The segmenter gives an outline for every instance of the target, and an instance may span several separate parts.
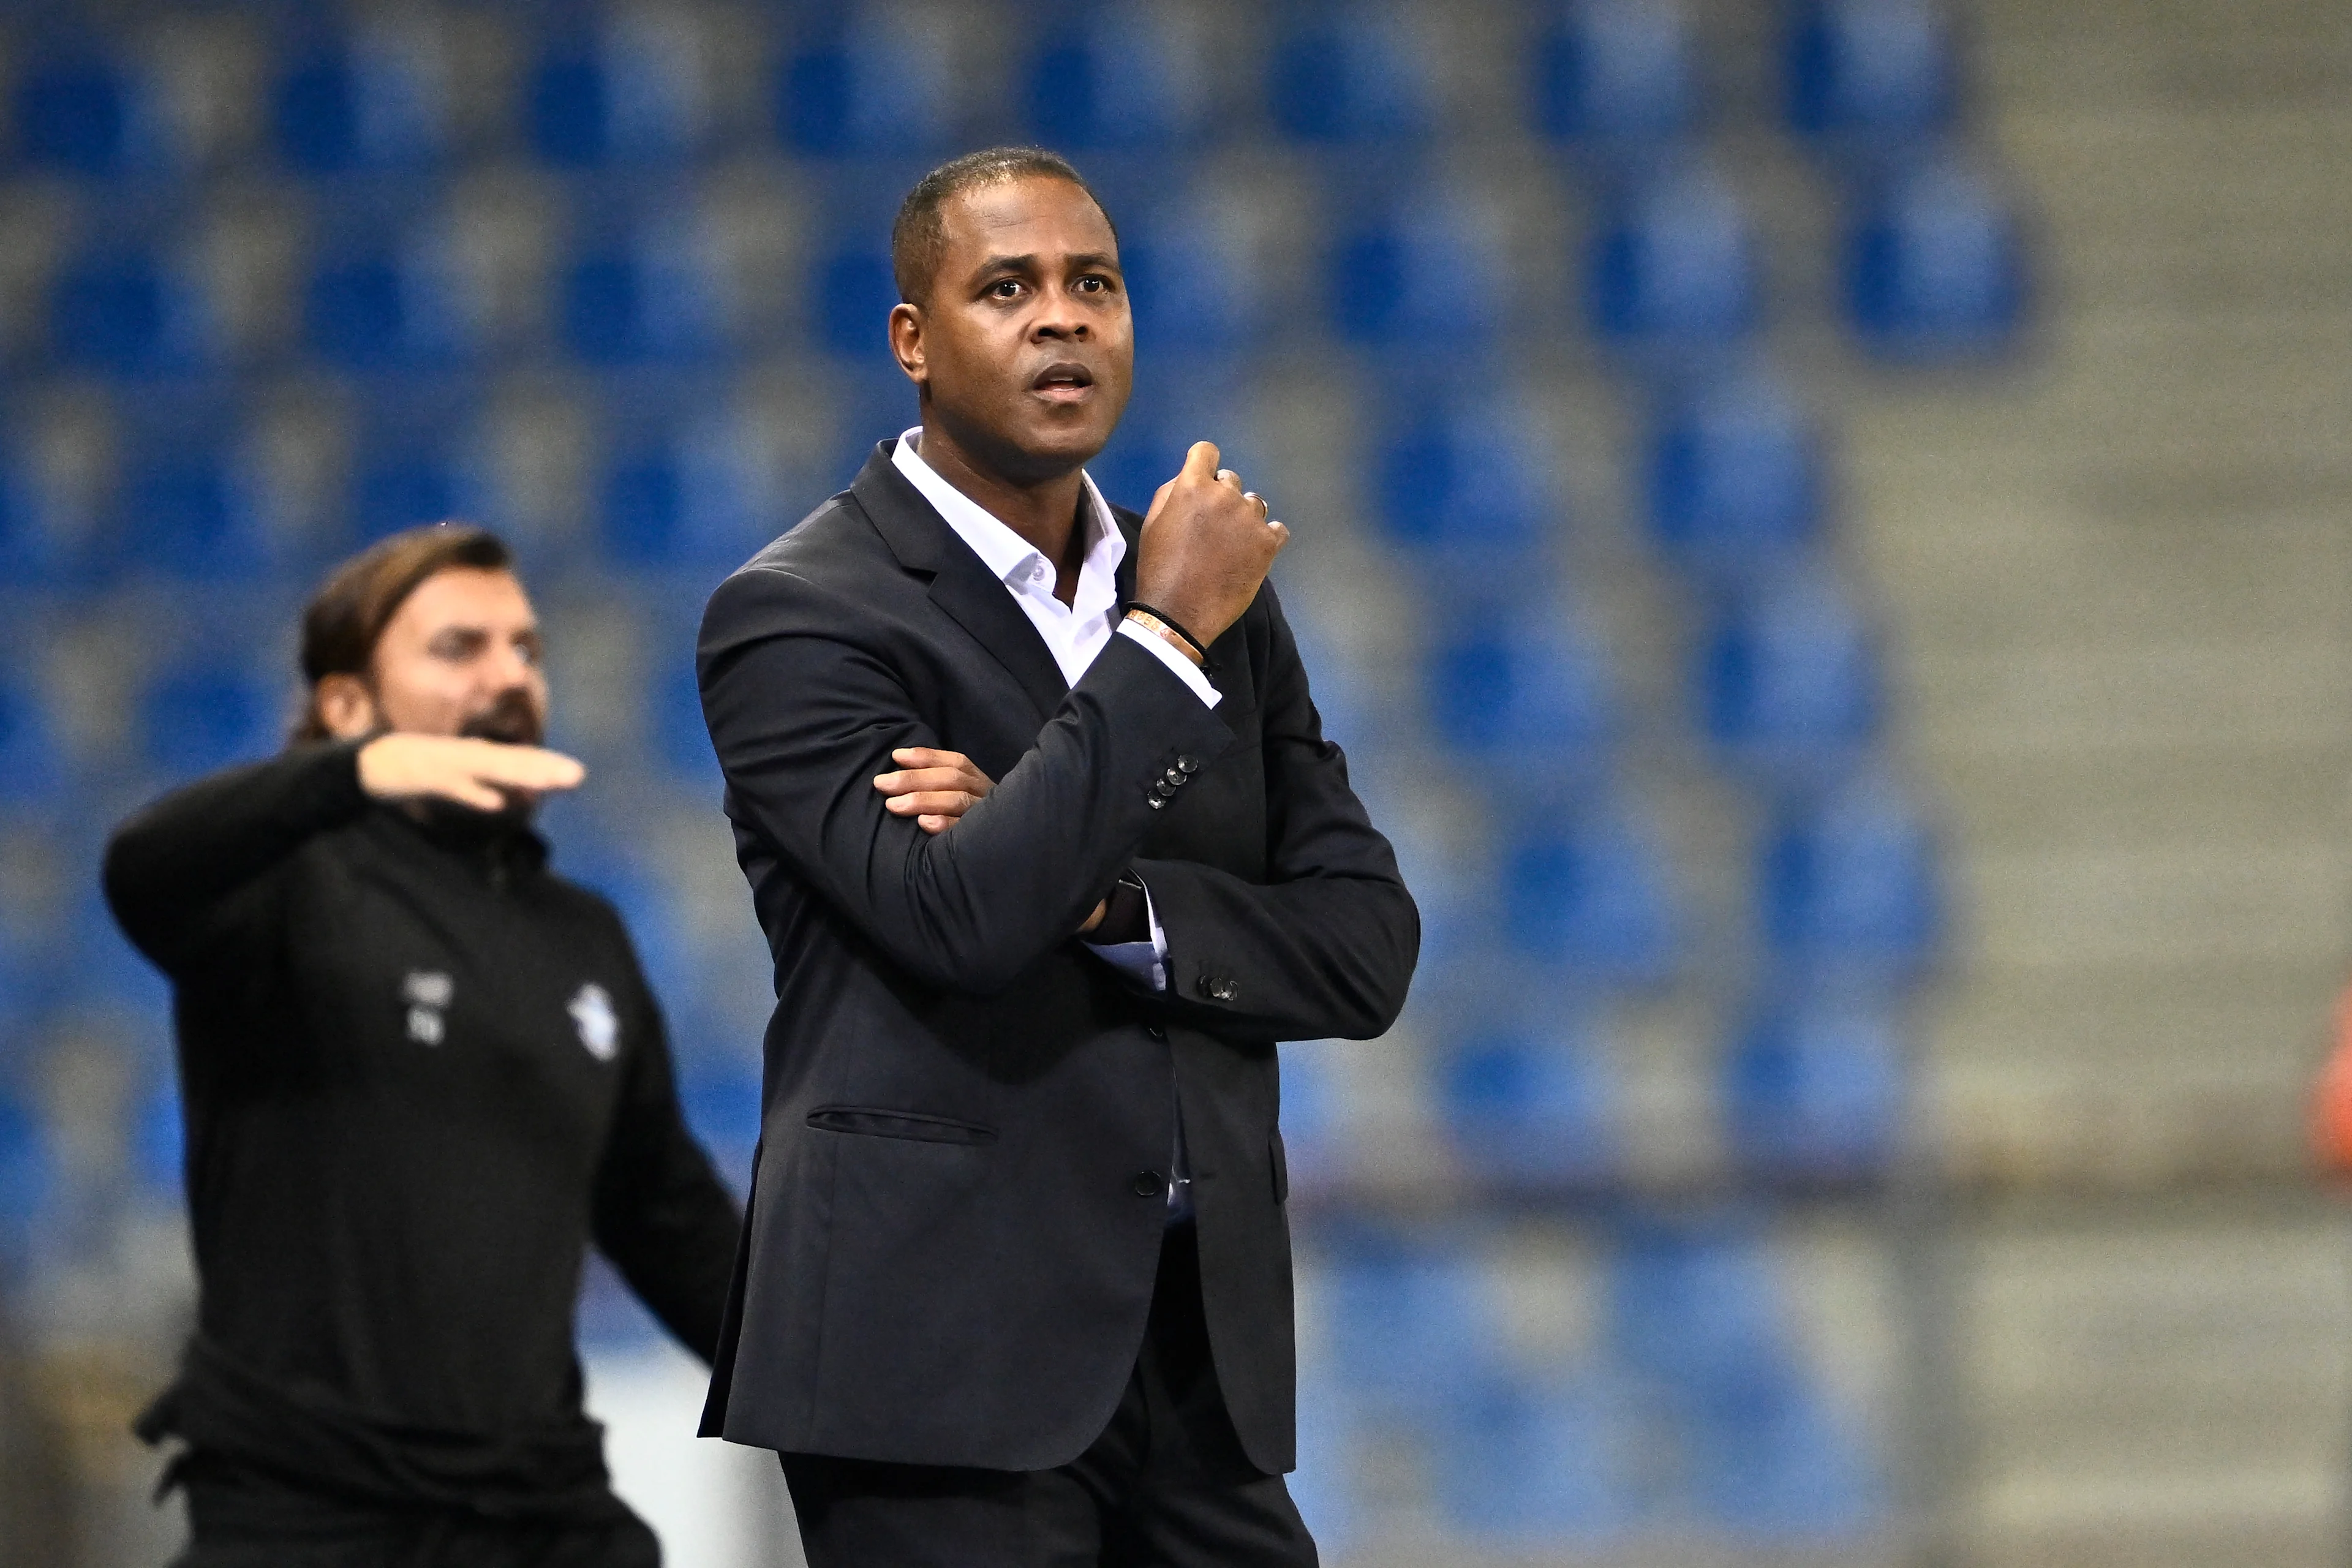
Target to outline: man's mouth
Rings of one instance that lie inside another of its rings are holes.
[[[1090,395],[1095,385],[1095,378],[1090,369],[1072,362],[1058,362],[1043,368],[1031,382],[1031,391],[1053,402],[1074,403],[1083,401]]]

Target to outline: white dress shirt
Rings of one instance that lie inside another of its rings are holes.
[[[1075,686],[1115,634],[1128,637],[1152,653],[1208,706],[1215,707],[1222,697],[1197,667],[1162,639],[1123,617],[1115,576],[1127,551],[1127,542],[1091,478],[1082,475],[1087,544],[1072,604],[1065,605],[1056,595],[1057,567],[1028,541],[941,478],[919,455],[919,426],[904,432],[894,447],[893,463],[1005,586],[1039,634],[1068,684]],[[1167,990],[1167,942],[1146,889],[1150,941],[1089,945],[1098,955],[1156,991]]]

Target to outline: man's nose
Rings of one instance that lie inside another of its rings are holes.
[[[1090,323],[1076,297],[1066,289],[1049,289],[1041,291],[1039,307],[1032,326],[1033,336],[1041,339],[1071,338],[1083,341],[1090,335]]]

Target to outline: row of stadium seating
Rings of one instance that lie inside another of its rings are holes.
[[[294,382],[244,399],[224,393],[76,399],[66,412],[82,441],[109,454],[96,473],[44,458],[51,416],[28,415],[0,435],[0,585],[89,592],[128,580],[306,584],[329,561],[394,530],[454,515],[509,518],[528,512],[527,490],[547,493],[542,464],[524,463],[516,478],[497,395],[467,384],[400,384],[362,399]],[[912,417],[911,399],[896,375],[836,376],[811,366],[834,396],[784,423],[773,408],[724,378],[665,389],[549,387],[532,404],[578,426],[579,516],[551,554],[628,572],[679,572],[711,582],[762,544],[794,500],[845,484],[878,438]],[[1713,587],[1754,589],[1799,569],[1823,545],[1833,502],[1822,436],[1806,408],[1770,375],[1745,367],[1660,389],[1629,458],[1644,531],[1664,557]],[[1454,599],[1491,594],[1500,568],[1532,569],[1569,529],[1569,476],[1556,443],[1515,398],[1433,389],[1419,398],[1400,390],[1367,433],[1365,501],[1372,521]],[[1139,409],[1092,471],[1113,500],[1140,506],[1176,468],[1199,422],[1174,410]],[[1580,657],[1568,627],[1554,638],[1570,665]],[[1218,425],[1242,417],[1225,401]]]
[[[497,268],[515,264],[464,239],[469,218],[438,185],[376,193],[371,199],[272,197],[276,231],[241,264],[201,208],[104,205],[47,220],[69,236],[45,282],[32,277],[33,317],[13,334],[17,363],[150,381],[304,363],[354,373],[419,373],[513,363],[570,363],[595,368],[726,363],[785,347],[870,361],[896,292],[878,224],[825,226],[856,238],[782,265],[771,256],[787,216],[767,213],[759,235],[666,181],[656,192],[532,190],[569,220],[546,217],[545,262],[501,295]],[[1140,341],[1160,355],[1201,358],[1318,335],[1371,351],[1486,346],[1534,331],[1591,341],[1637,363],[1716,355],[1752,339],[1771,304],[1753,221],[1730,183],[1697,157],[1666,163],[1601,192],[1570,285],[1552,300],[1533,293],[1519,276],[1542,258],[1512,253],[1490,216],[1438,180],[1402,180],[1391,194],[1332,223],[1306,298],[1278,299],[1244,246],[1167,199],[1114,202]],[[1834,310],[1872,353],[1905,358],[1971,356],[2004,345],[2021,327],[2027,298],[2019,221],[2000,189],[1966,157],[1938,153],[1852,184],[1833,265]],[[239,266],[294,273],[290,308],[255,319],[234,304],[249,285]],[[1294,248],[1317,248],[1317,215],[1293,212]],[[1520,202],[1543,195],[1539,180],[1515,191]]]
[[[1768,788],[1804,789],[1837,780],[1867,757],[1880,730],[1881,686],[1873,636],[1830,577],[1792,573],[1716,599],[1688,668],[1689,722],[1733,775]],[[118,742],[91,752],[68,746],[61,693],[34,668],[0,668],[0,804],[41,805],[75,790],[93,769],[184,778],[267,749],[285,727],[290,676],[276,641],[256,647],[239,637],[236,616],[262,612],[251,595],[226,597],[221,616],[188,608],[152,639],[140,668],[129,671],[128,721]],[[1616,742],[1635,721],[1619,695],[1605,646],[1557,617],[1523,611],[1441,618],[1420,674],[1427,722],[1456,756],[1471,765],[1515,759],[1584,796],[1606,793]],[[642,639],[672,639],[620,668],[620,693],[641,717],[622,725],[638,760],[688,784],[702,784],[711,765],[689,677],[691,598],[643,623]],[[575,724],[591,750],[614,721],[598,717]],[[1680,722],[1676,715],[1643,714],[1644,722]]]
[[[1210,142],[1255,136],[1310,144],[1411,142],[1436,133],[1446,117],[1432,63],[1446,23],[1366,4],[1276,6],[1254,61],[1220,58],[1210,39],[1140,7],[1041,7],[1034,45],[1010,65],[994,101],[975,101],[976,54],[881,8],[845,7],[769,29],[742,13],[701,28],[675,10],[555,13],[520,5],[462,13],[464,22],[507,26],[505,44],[520,60],[488,125],[467,122],[455,80],[467,57],[453,39],[461,14],[387,15],[348,27],[297,4],[247,7],[268,26],[276,58],[258,73],[260,141],[284,167],[312,174],[428,167],[488,143],[515,143],[553,167],[671,163],[749,139],[769,139],[799,158],[939,154],[976,139],[1031,139],[1072,151],[1195,152]],[[1538,134],[1575,145],[1629,151],[1687,137],[1706,128],[1714,97],[1692,21],[1681,6],[1657,0],[1574,0],[1515,40],[1525,124]],[[15,154],[24,166],[95,179],[170,175],[205,159],[204,136],[185,122],[173,74],[186,40],[93,31],[78,19],[26,29],[12,101]],[[1780,50],[1780,113],[1798,135],[1849,152],[1930,140],[1952,124],[1958,90],[1950,19],[1933,0],[1811,0],[1790,7]],[[718,79],[762,58],[765,85],[732,103]]]
[[[1509,1273],[1476,1230],[1413,1235],[1375,1229],[1338,1237],[1307,1259],[1303,1331],[1318,1350],[1302,1369],[1300,1504],[1321,1537],[1344,1551],[1379,1524],[1376,1448],[1400,1443],[1418,1449],[1440,1512],[1460,1535],[1496,1546],[1605,1549],[1647,1531],[1719,1537],[1748,1550],[1851,1544],[1885,1521],[1889,1480],[1869,1451],[1872,1438],[1827,1396],[1803,1347],[1786,1278],[1791,1264],[1753,1216],[1717,1213],[1673,1222],[1634,1217],[1581,1237],[1580,1268],[1533,1281],[1560,1304],[1586,1297],[1593,1324],[1567,1343],[1513,1342]]]

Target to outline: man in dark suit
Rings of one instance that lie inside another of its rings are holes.
[[[1276,1041],[1381,1034],[1402,1007],[1419,944],[1418,913],[1321,729],[1292,635],[1265,573],[1287,534],[1202,442],[1142,518],[1106,506],[1082,468],[1107,443],[1128,396],[1133,342],[1114,228],[1086,183],[1053,154],[1018,148],[970,155],[932,173],[907,197],[894,231],[893,352],[919,392],[921,428],[881,444],[857,479],[730,578],[712,596],[699,638],[700,689],[743,867],[775,957],[778,1005],[767,1035],[763,1138],[704,1430],[780,1451],[813,1565],[1297,1565],[1316,1555],[1281,1479],[1294,1460],[1292,1300]]]

